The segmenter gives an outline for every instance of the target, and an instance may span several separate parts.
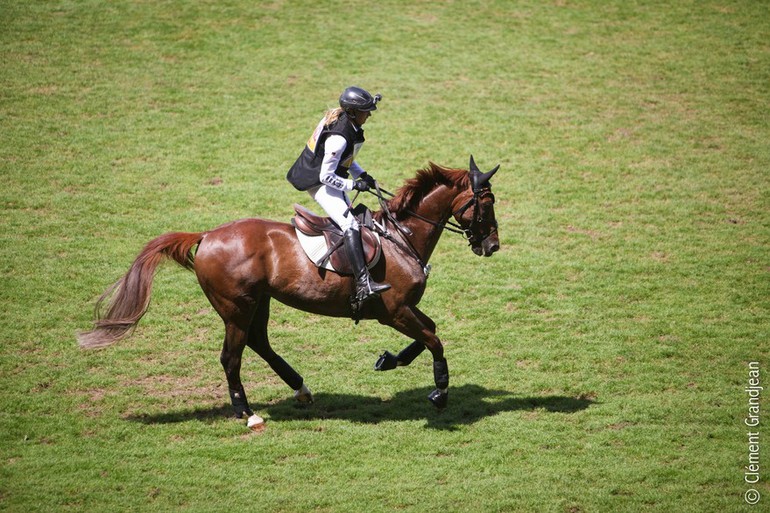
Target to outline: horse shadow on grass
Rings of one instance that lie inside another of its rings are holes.
[[[469,425],[503,412],[527,411],[540,411],[569,414],[584,410],[597,402],[583,397],[554,396],[534,397],[518,397],[505,390],[492,390],[472,384],[450,388],[449,407],[437,411],[426,399],[432,387],[417,388],[400,392],[388,399],[358,394],[314,393],[315,402],[311,405],[300,405],[292,398],[269,404],[253,404],[254,411],[267,418],[268,422],[307,420],[344,420],[364,424],[377,424],[390,421],[415,421],[424,420],[426,428],[442,430],[455,430],[462,425]],[[129,416],[128,420],[149,424],[166,424],[195,420],[210,422],[233,415],[229,404],[218,407],[176,411],[157,414],[142,414]]]

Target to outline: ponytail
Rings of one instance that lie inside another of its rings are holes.
[[[344,111],[341,107],[337,107],[329,110],[325,113],[324,126],[328,126],[332,124],[338,120],[340,116]]]

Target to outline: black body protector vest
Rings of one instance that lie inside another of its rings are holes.
[[[290,169],[287,175],[287,179],[297,190],[304,191],[321,184],[319,176],[325,152],[324,146],[327,138],[332,134],[340,135],[345,138],[347,144],[334,173],[343,178],[349,178],[348,170],[365,140],[363,128],[355,129],[352,119],[344,111],[335,122],[328,126],[319,125],[310,138],[301,154]]]

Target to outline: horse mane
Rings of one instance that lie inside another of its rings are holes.
[[[428,167],[417,171],[416,176],[405,183],[387,203],[388,208],[400,221],[405,215],[406,211],[414,211],[427,194],[440,184],[450,187],[467,188],[471,185],[468,170],[447,168],[430,162]]]

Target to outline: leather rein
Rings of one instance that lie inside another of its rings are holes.
[[[494,202],[494,196],[488,188],[473,190],[473,195],[466,203],[450,214],[449,218],[443,222],[434,221],[408,209],[403,210],[406,214],[443,230],[462,235],[471,246],[475,240],[473,229],[475,224],[482,221],[479,205],[479,200],[486,195],[491,195]],[[385,228],[383,235],[409,253],[419,262],[427,277],[430,271],[430,265],[424,262],[409,238],[412,234],[411,230],[399,223],[387,207],[386,195],[392,198],[394,194],[379,187],[379,183],[375,182],[375,192],[369,191],[377,197],[385,217],[393,224],[402,236],[404,241],[408,244],[408,249],[390,236]],[[474,215],[469,228],[465,228],[451,219],[465,213],[472,205],[474,209]],[[497,222],[495,221],[489,236],[497,231]]]
[[[449,218],[444,222],[436,222],[408,209],[403,210],[409,215],[443,230],[463,235],[464,238],[469,241],[470,246],[474,241],[473,229],[476,223],[480,223],[482,221],[480,209],[478,207],[479,201],[483,196],[491,195],[494,203],[494,197],[489,188],[483,188],[473,191],[473,195],[466,203],[450,214]],[[392,198],[394,194],[379,187],[379,184],[375,182],[376,195],[386,217],[400,230],[409,231],[398,223],[387,208],[387,204],[383,195],[386,195]],[[459,224],[453,221],[452,218],[460,216],[473,205],[474,208],[474,215],[469,228],[464,228]],[[497,224],[495,221],[493,228],[489,235],[497,231]]]

